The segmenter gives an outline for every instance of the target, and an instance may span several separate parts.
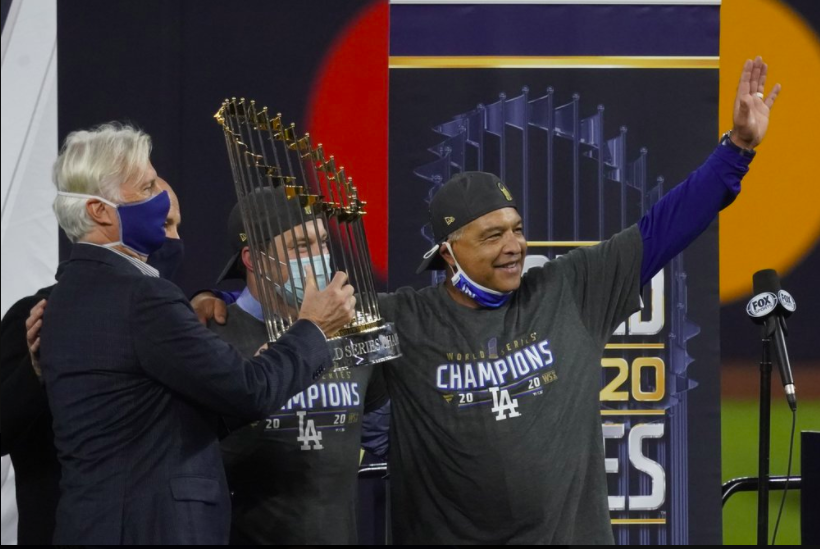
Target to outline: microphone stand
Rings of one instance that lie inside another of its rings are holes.
[[[747,306],[747,312],[754,322],[761,325],[761,337],[762,351],[760,365],[760,388],[758,492],[757,545],[768,545],[769,495],[771,439],[771,391],[772,353],[774,352],[780,368],[782,380],[790,408],[795,414],[797,405],[794,385],[785,342],[787,331],[785,320],[796,308],[794,300],[789,293],[781,289],[779,277],[773,269],[765,269],[754,273],[753,280],[755,295]]]
[[[762,350],[760,366],[760,391],[759,445],[758,501],[757,545],[768,545],[769,495],[770,458],[771,406],[771,378],[772,370],[771,353],[772,335],[769,327],[770,323],[764,322],[761,326],[761,336]]]

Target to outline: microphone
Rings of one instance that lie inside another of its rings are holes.
[[[796,304],[794,299],[787,291],[782,290],[779,277],[776,271],[772,269],[760,270],[753,275],[753,284],[755,295],[749,302],[747,306],[747,313],[754,322],[763,326],[765,337],[773,337],[775,345],[775,353],[788,403],[792,411],[796,411],[797,404],[794,383],[785,338],[788,333],[785,320],[796,310]]]

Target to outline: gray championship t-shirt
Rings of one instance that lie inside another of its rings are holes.
[[[396,544],[613,544],[608,506],[599,394],[601,387],[601,359],[606,343],[617,326],[639,308],[642,238],[636,225],[597,246],[580,248],[527,273],[511,300],[500,309],[470,309],[453,302],[443,285],[418,291],[407,289],[379,297],[383,316],[396,324],[404,357],[383,365],[392,404],[390,461],[393,535]]]
[[[315,385],[291,399],[285,407],[265,420],[235,430],[221,442],[228,483],[232,493],[232,544],[257,544],[316,545],[357,543],[356,499],[358,466],[360,458],[362,414],[385,405],[387,396],[381,367],[367,367],[326,373]],[[267,339],[266,325],[234,304],[228,307],[228,322],[224,327],[212,322],[208,327],[226,341],[237,347],[244,356],[252,356]],[[226,417],[226,425],[234,423]]]

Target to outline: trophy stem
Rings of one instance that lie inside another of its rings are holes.
[[[344,217],[349,209],[349,204],[345,199],[341,189],[340,179],[344,176],[342,170],[337,171],[335,167],[335,160],[331,157],[330,162],[322,162],[323,170],[332,201],[339,205],[336,217],[339,232],[343,235],[342,242],[346,240],[351,262],[345,267],[350,269],[347,273],[360,296],[361,309],[357,304],[357,309],[364,315],[373,316],[373,309],[368,292],[362,292],[363,288],[360,282],[363,278],[360,273],[361,265],[358,265],[360,259],[355,252],[355,248]]]
[[[366,265],[364,269],[368,294],[374,297],[374,309],[375,317],[380,317],[378,298],[372,271],[372,261],[365,234],[364,219],[365,212],[363,208],[364,203],[359,200],[357,188],[353,185],[353,179],[348,177],[346,188],[354,204],[357,215],[353,222],[353,230],[354,236],[357,242],[357,247],[360,252],[358,255]]]
[[[310,188],[310,180],[297,147],[296,152],[297,156],[296,163],[299,167],[302,178],[306,183],[308,193],[317,196],[320,201],[321,193],[318,186],[314,189]],[[315,234],[317,239],[319,239],[319,249],[322,250],[324,246],[324,242],[322,242],[315,208],[318,204],[304,205],[306,213],[309,209],[311,216]],[[321,263],[325,280],[329,283],[331,279],[333,269],[331,264],[329,273],[328,269],[329,267],[326,263],[323,258]],[[304,217],[302,214],[302,209],[300,209],[300,219],[304,225]],[[325,216],[325,228],[329,227]],[[290,156],[286,151],[289,161],[290,166]],[[334,255],[330,255],[332,261]],[[314,273],[314,278],[317,273]],[[311,256],[311,262],[313,261]]]
[[[226,139],[228,143],[228,149],[234,169],[234,179],[238,196],[246,196],[251,190],[251,183],[250,170],[248,164],[243,157],[245,152],[240,147],[244,138],[241,133],[241,129],[232,125],[233,117],[228,117],[226,122],[230,125],[231,137],[226,132]],[[278,317],[268,310],[263,310],[268,337],[272,341],[278,338],[285,330],[284,319]],[[252,262],[254,266],[254,276],[256,280],[257,286],[264,295],[263,299],[267,301],[273,299],[268,285],[264,283],[261,263],[252,253]],[[249,227],[246,222],[245,230],[251,249],[259,250],[261,238],[253,224]],[[255,213],[250,210],[252,204],[245,204],[240,201],[243,219],[247,219]],[[235,111],[239,108],[234,98],[231,103]],[[239,172],[239,166],[244,167],[246,173]]]
[[[365,234],[365,229],[363,221],[356,223],[355,230],[356,236],[359,243],[359,249],[363,251],[364,259],[369,267],[366,271],[368,288],[371,295],[378,297],[372,272],[372,261]],[[380,313],[378,299],[376,299],[374,303],[375,309],[375,316],[380,317]]]
[[[311,193],[317,196],[317,202],[312,206],[314,229],[319,235],[318,218],[320,214],[328,234],[327,244],[330,251],[330,272],[325,272],[328,282],[333,273],[342,270],[336,258],[340,256],[345,260],[345,254],[340,242],[336,239],[331,237],[331,226],[328,211],[329,205],[326,199],[329,195],[323,190],[316,164],[313,160],[311,152],[312,148],[309,133],[297,143],[297,150],[299,154],[299,163],[301,171]],[[306,169],[305,163],[310,164]]]
[[[361,281],[364,287],[361,288],[361,294],[369,297],[368,308],[368,313],[371,318],[376,318],[378,314],[378,303],[373,299],[376,295],[370,277],[371,271],[369,264],[365,264],[366,260],[362,249],[360,240],[358,238],[361,227],[361,218],[347,224],[351,239],[356,242],[356,247],[359,252],[355,256],[361,270],[364,274]]]
[[[265,218],[268,223],[271,218],[276,219],[279,231],[271,234],[279,234],[283,235],[289,232],[294,248],[298,253],[297,240],[293,213],[286,203],[288,198],[286,193],[273,195],[275,212],[268,211],[268,203],[261,201],[265,209]],[[267,156],[261,129],[263,128],[269,129],[281,124],[281,117],[277,115],[276,122],[272,122],[266,108],[261,112],[261,116],[255,109],[255,104],[251,103],[251,113],[252,120],[262,120],[255,127],[265,166],[271,166]],[[303,289],[305,285],[305,274],[300,263],[296,272],[291,264],[286,242],[284,248],[286,261],[280,261],[277,247],[273,246],[275,260],[281,265],[285,265],[291,284],[295,284],[298,278]],[[284,144],[284,155],[288,168],[287,177],[280,180],[280,186],[286,186],[288,182],[297,181],[290,157],[287,152],[287,136],[283,127],[280,136]],[[281,172],[281,163],[275,135],[268,131],[266,138],[269,142],[276,168]],[[275,214],[284,211],[289,230],[283,230],[281,215]],[[299,226],[306,227],[301,207],[298,207]],[[311,266],[315,265],[313,259],[312,246],[307,246],[308,257]],[[288,305],[298,309],[301,304],[296,300]],[[304,187],[293,185],[297,190],[297,199],[301,200],[299,189],[304,189]],[[316,277],[315,267],[312,266],[314,282],[318,285]],[[288,319],[292,323],[289,311],[292,307],[288,306]],[[308,235],[303,235],[305,239]]]
[[[362,312],[366,314],[368,318],[375,318],[376,314],[373,301],[375,295],[370,292],[367,283],[367,278],[366,274],[370,271],[369,265],[364,265],[362,261],[362,252],[356,241],[355,234],[355,230],[351,225],[360,220],[355,213],[352,218],[344,221],[346,235],[350,244],[354,265],[354,269],[356,270],[357,290],[362,299]],[[350,217],[352,208],[350,195],[346,193],[346,214]],[[337,177],[337,184],[342,185],[341,177]]]

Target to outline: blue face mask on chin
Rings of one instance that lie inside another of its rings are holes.
[[[162,247],[165,242],[165,224],[171,205],[169,191],[163,191],[145,200],[131,203],[116,204],[100,196],[59,191],[57,195],[75,198],[93,198],[101,201],[115,208],[117,212],[119,222],[120,240],[105,245],[106,247],[123,246],[140,255],[147,257]]]
[[[455,262],[457,270],[451,279],[453,286],[480,305],[486,308],[496,309],[506,304],[512,296],[513,292],[501,292],[484,287],[475,282],[469,278],[460,266],[449,243],[445,242],[441,246],[447,246]]]

